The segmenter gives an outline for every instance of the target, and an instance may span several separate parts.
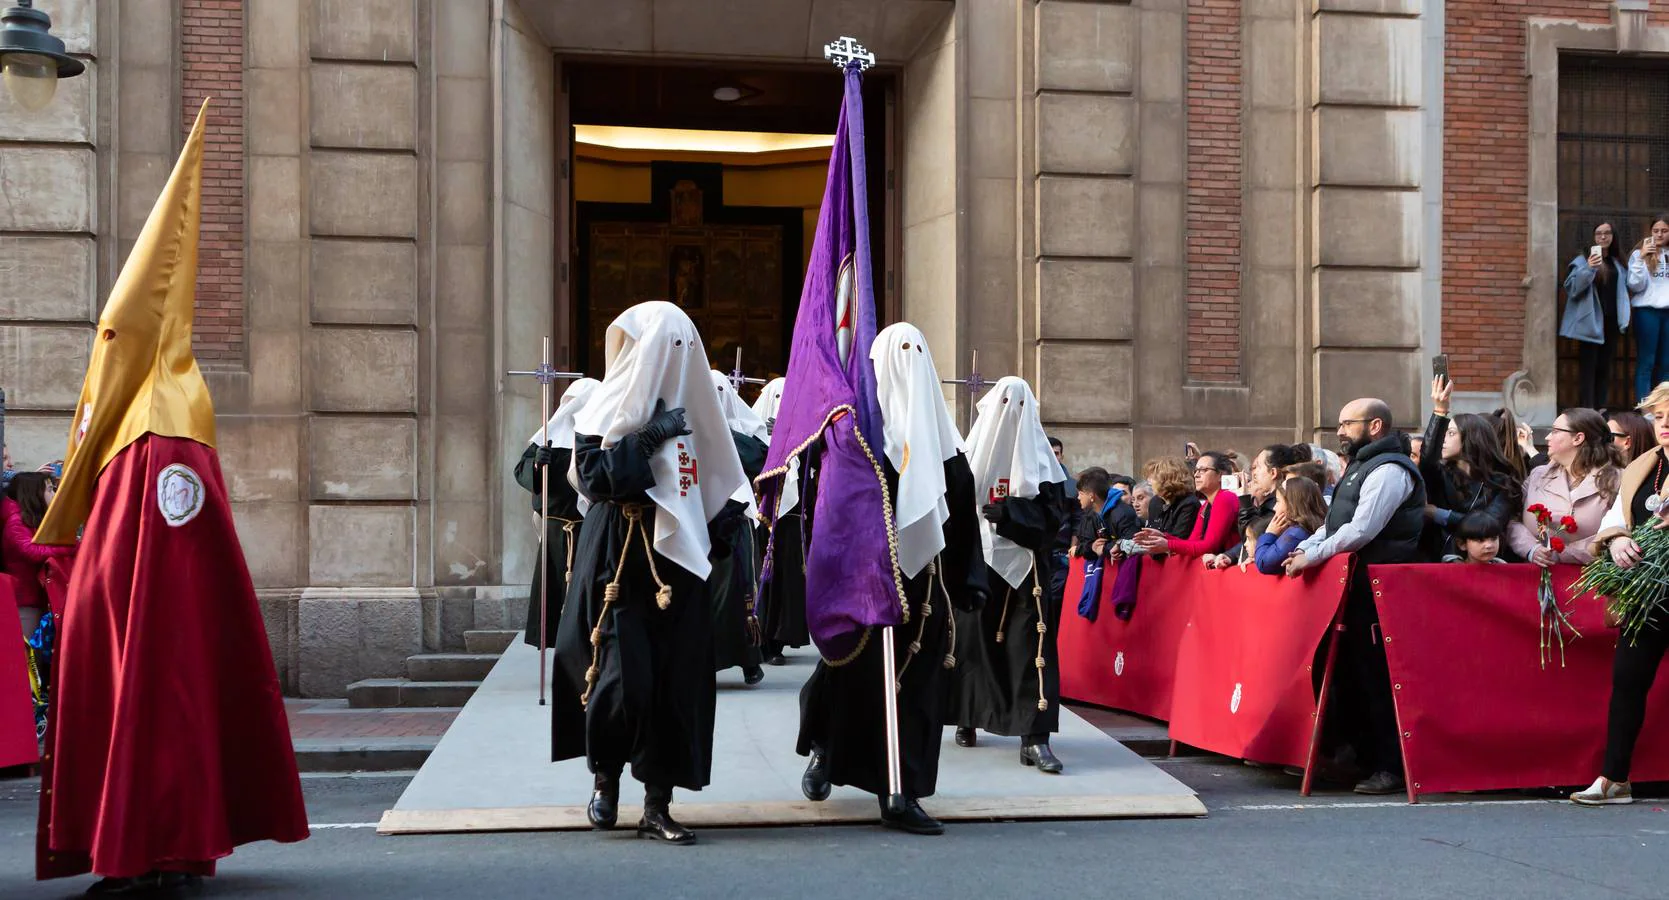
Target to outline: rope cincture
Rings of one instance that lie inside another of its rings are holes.
[[[547,520],[553,520],[562,522],[562,529],[565,533],[567,546],[566,561],[566,567],[564,575],[565,588],[571,585],[571,581],[575,552],[575,534],[578,528],[583,524],[583,520],[569,519],[557,516],[546,516]]]
[[[1032,593],[1038,617],[1036,628],[1038,634],[1037,655],[1035,661],[1038,677],[1038,711],[1047,711],[1050,705],[1046,697],[1044,687],[1044,671],[1047,663],[1044,656],[1045,640],[1048,629],[1045,621],[1042,601],[1043,591],[1034,574],[1034,585]]]
[[[596,623],[590,633],[592,652],[591,664],[585,675],[586,687],[580,698],[582,709],[588,705],[589,697],[600,676],[599,660],[603,625],[611,608],[619,599],[620,584],[634,531],[639,535],[647,557],[651,574],[657,588],[655,595],[657,607],[663,611],[670,608],[673,590],[659,576],[647,527],[643,522],[646,505],[629,503],[619,505],[628,525],[616,570],[610,583],[605,586],[603,604]]]
[[[1005,640],[1005,627],[1009,612],[1013,594],[1013,589],[1004,582],[1004,604],[1000,619],[995,635],[995,643],[1002,644]]]

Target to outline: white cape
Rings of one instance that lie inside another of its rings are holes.
[[[1063,482],[1061,466],[1055,459],[1042,426],[1038,403],[1028,384],[1022,379],[1011,375],[998,380],[977,405],[978,417],[966,440],[977,502],[991,503],[1004,498],[1037,498],[1043,483]],[[1020,588],[1034,565],[1034,553],[997,534],[994,526],[982,518],[982,542],[987,562],[1011,587]]]
[[[900,570],[907,577],[915,577],[945,548],[943,528],[950,516],[943,463],[964,450],[963,442],[951,418],[936,367],[921,331],[907,323],[897,323],[879,332],[869,355],[875,367],[878,399],[883,418],[885,453],[899,477],[897,495],[893,498]]]

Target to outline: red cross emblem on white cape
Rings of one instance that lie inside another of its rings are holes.
[[[679,479],[680,497],[687,496],[689,491],[698,484],[698,465],[696,457],[683,441],[676,443]]]

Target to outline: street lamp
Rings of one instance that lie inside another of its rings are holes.
[[[46,13],[33,8],[33,0],[15,0],[19,5],[0,14],[0,75],[14,100],[27,111],[38,111],[46,107],[54,96],[58,79],[78,76],[86,70],[82,62],[66,54],[64,42],[50,34],[51,19]]]

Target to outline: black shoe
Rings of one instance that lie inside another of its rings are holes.
[[[830,796],[831,786],[828,778],[826,757],[821,749],[813,747],[808,765],[802,778],[801,786],[804,797],[814,802],[824,801]]]
[[[646,804],[643,816],[637,827],[636,833],[638,838],[647,837],[674,845],[686,845],[695,843],[696,835],[671,817],[667,806],[655,804]]]
[[[788,661],[784,655],[779,653],[771,656],[765,661],[767,665],[776,666],[786,666]]]
[[[1405,780],[1400,776],[1388,771],[1380,771],[1355,785],[1354,792],[1366,795],[1387,795],[1405,791]]]
[[[1063,765],[1053,753],[1048,743],[1042,742],[1034,744],[1023,746],[1020,752],[1020,758],[1022,765],[1030,767],[1034,766],[1041,772],[1047,774],[1060,774],[1063,770]]]
[[[895,813],[890,809],[886,797],[880,798],[881,820],[884,827],[912,834],[925,835],[941,835],[944,831],[944,825],[925,812],[916,800],[907,798],[902,811]]]
[[[617,822],[619,786],[618,778],[609,778],[605,776],[598,776],[595,780],[595,789],[587,808],[587,817],[594,829],[607,830],[614,828]]]
[[[112,896],[153,897],[168,897],[181,896],[200,888],[202,879],[199,875],[175,872],[159,872],[153,871],[134,878],[104,878],[89,888],[84,895],[97,897]]]
[[[977,730],[971,727],[956,727],[954,738],[956,745],[962,747],[974,747],[977,742]]]
[[[744,683],[749,686],[757,685],[764,680],[764,671],[758,666],[743,667]]]

